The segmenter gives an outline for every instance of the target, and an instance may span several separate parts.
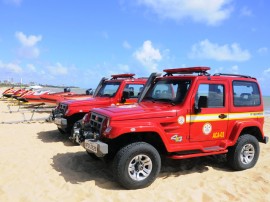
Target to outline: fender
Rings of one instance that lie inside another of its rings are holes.
[[[137,122],[128,122],[116,124],[111,125],[112,128],[110,132],[106,132],[105,130],[105,136],[110,139],[113,139],[118,137],[126,133],[148,133],[146,132],[154,133],[158,134],[162,140],[167,150],[168,150],[167,146],[170,144],[163,134],[164,132],[157,123],[149,122],[139,122],[135,121]]]
[[[81,107],[79,111],[78,108],[76,108],[72,109],[74,108],[68,109],[68,113],[65,114],[66,117],[69,117],[75,114],[82,113],[88,113],[91,108],[92,107],[85,107],[87,108]]]
[[[261,134],[261,139],[263,139],[263,134],[264,134],[262,130],[261,131],[262,126],[259,122],[255,122],[254,120],[252,121],[237,121],[234,126],[230,134],[228,139],[231,141],[230,145],[227,146],[231,146],[235,144],[244,128],[251,127],[257,127],[257,128],[260,132],[262,135]]]

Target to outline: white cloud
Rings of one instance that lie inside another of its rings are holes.
[[[23,46],[30,47],[32,47],[36,45],[37,43],[38,42],[42,40],[42,36],[41,35],[35,36],[36,35],[31,35],[27,37],[23,32],[17,32],[16,31],[15,36]]]
[[[131,49],[131,45],[126,41],[123,42],[123,47],[126,49]]]
[[[140,5],[144,5],[151,9],[155,13],[160,17],[164,19],[170,19],[178,21],[186,18],[190,18],[196,22],[203,22],[209,25],[215,25],[228,18],[233,10],[231,5],[229,8],[228,6],[232,0],[136,0]]]
[[[152,45],[152,42],[148,40],[144,42],[142,47],[134,53],[134,57],[151,72],[157,71],[157,61],[158,63],[161,59],[162,61],[162,56],[160,53],[159,49],[155,49]]]
[[[240,15],[243,16],[252,16],[253,15],[252,11],[248,8],[247,7],[243,7],[240,11]]]
[[[248,50],[242,50],[237,43],[234,43],[230,45],[226,44],[225,45],[221,45],[214,43],[211,42],[207,39],[206,39],[192,46],[192,49],[189,55],[192,58],[209,59],[213,59],[219,61],[239,61],[237,62],[249,60],[251,56]]]
[[[3,63],[0,59],[0,69],[2,69],[2,70],[17,74],[21,73],[23,71],[22,66],[21,68],[18,64],[14,63]]]
[[[68,68],[63,66],[61,63],[56,63],[55,65],[51,65],[46,67],[51,75],[56,75],[54,76],[63,75],[67,75],[68,73]]]
[[[18,55],[27,58],[35,58],[39,56],[40,55],[40,51],[39,48],[36,47],[37,43],[42,40],[42,36],[40,35],[37,36],[33,35],[27,36],[22,32],[17,32],[16,31],[15,36],[21,44],[21,46],[22,47],[18,48]]]

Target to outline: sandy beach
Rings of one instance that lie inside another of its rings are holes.
[[[237,172],[233,171],[227,167],[223,158],[219,157],[208,157],[175,161],[171,160],[165,161],[161,172],[155,182],[149,187],[139,190],[125,190],[115,181],[111,172],[104,162],[91,159],[81,146],[77,146],[70,142],[67,137],[59,133],[54,123],[48,123],[42,120],[49,116],[49,112],[39,113],[35,113],[33,117],[41,119],[34,122],[29,122],[9,124],[2,122],[22,120],[31,118],[32,113],[26,110],[18,110],[18,106],[10,106],[8,109],[8,103],[4,101],[0,101],[0,201],[6,202],[59,201],[71,202],[90,201],[104,201],[111,202],[126,201],[131,202],[136,201],[201,201],[205,202],[230,201],[258,201],[262,202],[270,200],[270,143],[266,144],[260,143],[261,153],[258,161],[255,167],[248,170]],[[270,117],[265,117],[264,131],[266,135],[270,136]],[[2,95],[3,88],[0,92]]]

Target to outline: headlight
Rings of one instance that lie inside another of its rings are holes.
[[[109,133],[111,131],[112,127],[110,126],[108,126],[105,131],[105,133]]]

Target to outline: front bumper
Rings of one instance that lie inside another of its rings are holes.
[[[74,127],[72,136],[69,138],[74,142],[75,142],[79,144],[84,148],[85,148],[87,152],[93,153],[98,157],[104,157],[107,153],[108,155],[108,144],[105,143],[98,140],[99,138],[99,134],[95,133],[90,130],[83,130],[83,129],[78,127]]]
[[[68,124],[67,123],[67,119],[63,118],[60,118],[56,117],[56,119],[55,117],[53,121],[57,126],[57,127],[62,129],[65,130],[66,129]]]
[[[91,153],[93,153],[98,157],[104,157],[107,153],[108,155],[108,144],[105,143],[98,140],[86,139],[85,140],[85,141],[80,144],[87,150],[85,151],[87,151]]]
[[[268,136],[264,136],[263,143],[267,144],[269,140],[269,137]]]
[[[57,114],[55,111],[54,109],[47,119],[47,122],[52,122],[56,124],[58,128],[63,129],[61,130],[65,130],[67,128],[68,124],[67,120],[66,118],[62,118],[62,114]]]

